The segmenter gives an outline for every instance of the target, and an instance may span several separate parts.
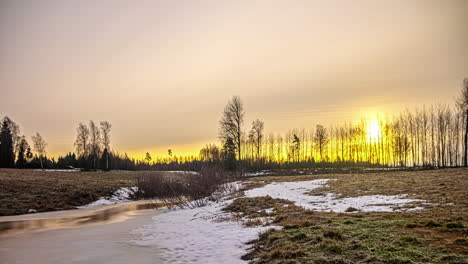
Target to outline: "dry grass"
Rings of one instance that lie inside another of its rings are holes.
[[[260,186],[272,182],[303,181],[317,179],[335,179],[322,188],[314,190],[309,194],[318,195],[331,192],[340,194],[340,197],[354,197],[366,195],[389,195],[408,194],[410,198],[421,199],[431,204],[425,204],[425,215],[429,210],[431,214],[458,216],[466,216],[468,213],[468,168],[458,168],[456,169],[426,170],[412,171],[396,171],[376,173],[316,175],[267,177],[262,177],[252,178],[248,188]]]
[[[228,187],[226,183],[231,182],[238,179],[238,175],[234,173],[228,172],[219,167],[203,167],[198,174],[177,172],[167,172],[151,171],[138,173],[137,180],[137,184],[138,190],[136,194],[137,197],[149,199],[158,199],[164,203],[167,207],[197,207],[204,206],[209,201],[213,201],[219,198],[216,193],[225,193]]]
[[[135,174],[130,172],[51,172],[31,170],[0,169],[0,216],[5,215],[14,215],[27,213],[29,209],[33,209],[39,212],[73,209],[79,206],[87,204],[98,199],[102,196],[106,196],[111,194],[122,186],[135,186]]]
[[[257,187],[275,181],[299,181],[328,178],[333,179],[327,186],[313,191],[314,195],[331,192],[347,197],[382,194],[386,195],[409,194],[411,198],[422,199],[432,204],[422,204],[426,209],[421,211],[394,213],[360,213],[344,214],[311,212],[290,204],[286,207],[283,205],[289,202],[269,197],[241,198],[225,209],[249,217],[259,217],[264,208],[274,208],[273,213],[268,216],[274,218],[273,224],[283,226],[282,230],[270,231],[260,236],[258,240],[252,242],[252,248],[244,258],[252,263],[467,263],[468,249],[468,169],[454,169],[413,171],[396,171],[381,173],[315,175],[307,176],[276,176],[251,178],[247,188]]]

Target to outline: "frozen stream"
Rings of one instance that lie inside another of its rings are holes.
[[[151,223],[151,218],[161,212],[158,210],[146,210],[127,213],[124,220],[110,223],[86,225],[74,228],[56,229],[41,231],[26,231],[19,233],[0,235],[0,264],[16,264],[47,263],[54,264],[73,263],[88,264],[102,263],[125,264],[129,263],[136,264],[141,264],[158,263],[158,251],[150,246],[143,247],[134,245],[130,241],[136,238],[132,233],[134,229],[145,225]]]

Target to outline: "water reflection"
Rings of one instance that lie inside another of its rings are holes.
[[[0,234],[8,233],[16,231],[36,229],[69,228],[85,225],[100,223],[104,223],[124,221],[132,216],[133,212],[141,210],[161,208],[163,204],[152,201],[139,201],[103,207],[90,210],[82,210],[82,209],[58,212],[47,213],[39,214],[44,217],[35,218],[34,215],[27,215],[22,218],[22,216],[15,216],[8,220],[4,220],[0,219]],[[57,217],[56,213],[60,213],[63,216]]]

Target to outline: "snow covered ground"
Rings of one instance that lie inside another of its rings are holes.
[[[129,202],[132,194],[138,190],[138,188],[136,187],[123,187],[118,190],[114,192],[112,196],[108,197],[103,197],[96,201],[92,203],[83,206],[77,207],[80,208],[90,208],[108,205],[112,205],[120,203]]]
[[[405,199],[406,194],[389,196],[387,195],[371,195],[355,197],[337,199],[336,194],[330,193],[323,195],[317,195],[313,196],[305,193],[321,187],[327,183],[330,179],[320,179],[318,180],[296,182],[277,182],[266,185],[262,187],[249,190],[245,192],[245,197],[260,197],[269,195],[273,198],[286,199],[295,202],[296,205],[304,207],[306,209],[330,212],[344,212],[351,207],[363,212],[388,212],[408,210],[418,210],[424,208],[418,207],[409,209],[399,208],[406,206],[410,203],[420,201],[415,199]]]
[[[140,246],[149,246],[157,248],[158,254],[165,263],[246,263],[240,259],[242,255],[246,253],[246,248],[248,247],[245,243],[258,237],[258,233],[273,227],[243,227],[240,222],[233,219],[231,214],[221,211],[221,209],[232,202],[232,200],[224,200],[217,203],[213,202],[203,207],[191,209],[189,208],[173,210],[166,210],[165,213],[155,216],[152,223],[141,228],[134,230],[133,233],[141,238],[132,241],[133,244]]]

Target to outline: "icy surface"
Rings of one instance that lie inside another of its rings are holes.
[[[92,203],[83,206],[77,207],[80,208],[90,208],[108,205],[111,205],[120,203],[129,202],[130,200],[131,195],[137,191],[139,189],[136,187],[123,187],[113,193],[113,195],[109,197],[103,197],[96,201]]]
[[[329,181],[329,179],[322,179],[318,180],[297,182],[278,182],[269,184],[262,187],[245,191],[245,197],[260,197],[268,195],[274,198],[286,199],[295,202],[296,205],[304,207],[306,209],[329,212],[344,212],[351,207],[363,212],[386,212],[410,210],[419,210],[423,208],[419,207],[409,209],[400,207],[406,206],[410,203],[420,201],[415,199],[405,199],[406,194],[389,196],[387,195],[371,195],[355,197],[337,199],[335,194],[331,193],[324,195],[308,195],[307,192],[321,187]]]
[[[156,247],[158,254],[164,263],[246,263],[240,259],[248,247],[245,243],[258,237],[258,233],[273,227],[243,227],[241,223],[232,218],[232,214],[220,210],[234,200],[225,200],[217,203],[213,202],[203,207],[191,209],[166,210],[166,212],[154,217],[152,223],[132,232],[139,237],[131,242],[136,245]]]

